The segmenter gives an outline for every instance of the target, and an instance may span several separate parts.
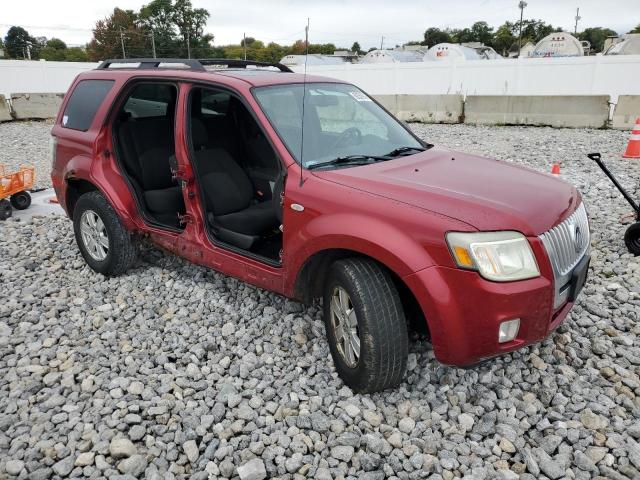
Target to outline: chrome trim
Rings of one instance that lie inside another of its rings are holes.
[[[564,221],[539,236],[546,250],[553,269],[555,286],[554,309],[559,307],[566,302],[569,291],[568,284],[573,270],[589,249],[590,243],[590,236],[589,223],[584,202]]]

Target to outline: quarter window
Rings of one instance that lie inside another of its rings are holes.
[[[83,131],[87,131],[89,129],[98,109],[106,96],[114,84],[114,80],[83,80],[77,84],[66,105],[62,120],[62,126],[66,128]]]

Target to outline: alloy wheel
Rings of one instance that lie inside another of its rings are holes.
[[[336,286],[333,291],[332,295],[330,308],[331,314],[331,324],[336,341],[338,352],[348,367],[353,368],[357,366],[360,355],[360,342],[358,322],[355,310],[349,295],[345,289],[340,286]]]
[[[80,224],[80,230],[83,243],[85,248],[91,257],[98,261],[105,261],[109,250],[109,240],[105,225],[99,215],[92,210],[87,210],[82,213]]]

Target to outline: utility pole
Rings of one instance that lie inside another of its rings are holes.
[[[189,60],[191,58],[190,39],[190,34],[188,29],[186,33],[187,47],[187,54]]]
[[[247,50],[246,37],[246,33],[243,33],[243,39],[244,57],[245,62],[247,59]]]
[[[576,12],[575,21],[574,34],[577,34],[578,23],[580,19],[581,21],[581,17],[579,14],[579,7],[578,7]]]
[[[152,52],[153,58],[157,58],[156,55],[156,49],[155,45],[154,32],[152,28],[151,30],[151,34]]]
[[[518,5],[521,11],[520,19],[519,32],[519,43],[518,58],[519,58],[521,54],[522,42],[522,37],[523,17],[523,13],[524,9],[527,5],[527,3],[526,2],[521,0]]]
[[[125,45],[124,42],[124,36],[122,27],[120,27],[120,35],[122,54],[122,58],[125,59],[126,59]]]
[[[384,36],[382,36],[381,39],[380,50],[384,49],[383,48],[384,40]]]

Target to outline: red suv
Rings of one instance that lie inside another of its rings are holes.
[[[78,75],[65,98],[53,129],[53,183],[60,202],[72,220],[80,252],[91,268],[105,275],[119,275],[134,264],[140,236],[184,258],[305,303],[322,297],[327,337],[337,371],[347,385],[359,392],[373,392],[397,385],[403,378],[408,352],[408,324],[422,325],[428,332],[438,361],[464,367],[544,339],[566,317],[585,281],[589,262],[589,224],[579,191],[563,181],[512,164],[453,151],[423,142],[372,98],[353,85],[326,78],[296,74],[281,65],[227,60],[137,60],[106,60],[95,70]]]

